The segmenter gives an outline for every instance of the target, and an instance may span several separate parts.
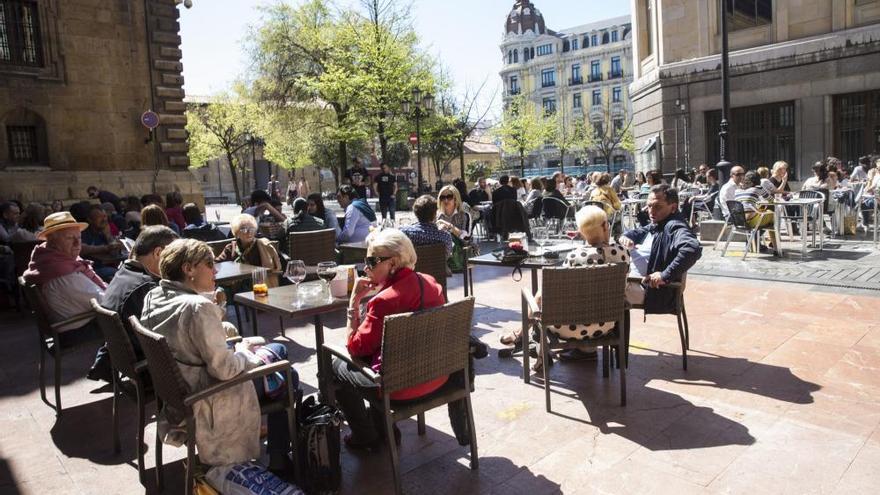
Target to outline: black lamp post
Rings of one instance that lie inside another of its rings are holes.
[[[721,59],[722,111],[719,134],[720,142],[720,159],[715,168],[721,173],[720,180],[726,180],[729,176],[730,169],[733,164],[728,160],[729,126],[727,118],[730,113],[729,63],[728,54],[729,50],[728,45],[728,37],[727,12],[726,5],[728,0],[720,0],[721,16],[721,40],[722,44]]]
[[[422,158],[420,136],[420,122],[421,118],[426,116],[433,110],[434,100],[433,96],[429,93],[422,95],[422,91],[418,87],[412,89],[412,100],[404,100],[403,105],[403,110],[405,114],[414,116],[416,123],[416,139],[418,152],[417,173],[417,179],[418,183],[416,187],[417,195],[422,192]]]

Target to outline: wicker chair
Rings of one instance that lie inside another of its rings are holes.
[[[19,277],[19,284],[23,291],[26,299],[37,324],[40,349],[39,374],[39,382],[41,399],[56,411],[56,415],[60,417],[62,413],[61,397],[60,392],[62,356],[78,348],[101,342],[100,332],[92,326],[84,326],[96,315],[91,311],[81,313],[65,320],[52,323],[48,320],[49,308],[38,285],[27,283],[23,277]],[[53,355],[54,363],[54,381],[55,405],[51,404],[46,397],[45,382],[45,359],[47,354]],[[83,323],[79,328],[59,331],[59,328],[76,323]],[[64,334],[68,343],[64,343],[60,338],[60,334]]]
[[[335,244],[336,242],[336,234],[334,229],[324,229],[322,230],[303,232],[293,232],[289,234],[289,254],[291,259],[302,260],[306,266],[314,266],[321,262],[336,260]]]
[[[689,344],[689,329],[684,298],[684,293],[686,286],[686,273],[681,282],[669,282],[663,287],[677,290],[676,299],[676,306],[668,314],[675,315],[677,319],[677,323],[680,337],[682,352],[682,361],[683,369],[687,371],[687,351],[690,349]],[[642,279],[639,277],[628,277],[628,283],[641,283]],[[644,310],[644,304],[633,304],[630,309],[639,309]],[[626,326],[629,327],[630,319],[628,314],[627,319]],[[627,339],[629,336],[629,330],[627,327]],[[628,355],[628,345],[626,354]]]
[[[109,310],[101,306],[96,300],[92,298],[91,305],[96,314],[96,320],[103,334],[110,356],[113,369],[113,444],[115,454],[121,451],[119,436],[118,419],[118,399],[121,394],[118,384],[117,373],[128,378],[135,387],[135,398],[138,410],[138,427],[137,442],[138,468],[140,483],[144,485],[144,451],[145,405],[154,400],[154,395],[146,390],[144,380],[148,374],[146,360],[138,361],[133,345],[129,336],[118,313]]]
[[[15,242],[10,244],[13,254],[15,277],[20,277],[27,268],[33,251],[36,246],[43,241],[27,241],[25,242]],[[22,311],[21,302],[21,291],[20,286],[13,289],[16,306],[18,311]],[[15,279],[11,282],[15,285]]]
[[[211,248],[213,253],[215,257],[219,256],[227,245],[235,239],[225,239],[227,240],[211,241],[205,243]]]
[[[625,373],[627,354],[628,337],[625,325],[625,313],[627,306],[625,294],[626,278],[629,267],[625,262],[605,265],[579,268],[555,268],[542,270],[542,305],[539,307],[529,288],[522,288],[523,335],[528,339],[532,339],[528,327],[534,328],[540,334],[539,351],[544,355],[543,377],[545,392],[546,411],[550,412],[549,351],[587,346],[596,348],[603,347],[603,376],[609,376],[610,348],[624,348],[624,352],[617,352],[624,365],[620,367],[621,406],[626,406],[626,390]],[[547,327],[553,325],[584,325],[614,321],[616,329],[600,337],[574,341],[561,340],[557,343],[550,343],[547,334]],[[523,352],[523,376],[526,383],[530,383],[529,352]]]
[[[431,275],[443,288],[444,299],[448,300],[447,293],[447,260],[446,249],[443,244],[431,244],[429,245],[415,246],[417,261],[415,267],[415,271]]]
[[[186,495],[192,495],[195,457],[195,430],[196,426],[192,405],[230,388],[276,372],[286,373],[287,397],[285,401],[277,401],[261,404],[262,414],[288,409],[288,426],[291,440],[296,439],[296,406],[300,396],[294,392],[289,360],[285,360],[257,367],[242,373],[232,379],[217,383],[197,392],[189,393],[178,366],[164,337],[143,327],[136,317],[132,316],[129,320],[142,346],[157,399],[157,410],[162,410],[165,405],[182,415],[186,431],[187,460],[186,465],[185,490]],[[163,491],[162,442],[157,428],[155,448],[157,487],[159,491]],[[297,470],[296,476],[299,480],[299,464],[295,458],[294,465]]]
[[[425,434],[425,423],[424,412],[454,401],[464,400],[467,408],[471,455],[470,462],[471,469],[478,469],[477,442],[470,396],[469,345],[474,305],[474,297],[468,298],[419,312],[393,315],[385,318],[382,348],[382,371],[380,375],[373,371],[369,364],[349,355],[346,348],[324,343],[323,350],[359,368],[361,372],[380,386],[384,393],[382,397],[370,405],[384,411],[386,439],[390,440],[388,444],[394,479],[395,493],[401,494],[401,489],[397,447],[394,441],[393,423],[417,415],[419,435]],[[464,379],[460,384],[452,380],[435,392],[419,400],[397,403],[389,399],[391,393],[421,384],[435,378],[462,372]]]

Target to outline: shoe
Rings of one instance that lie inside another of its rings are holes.
[[[109,364],[103,365],[100,364],[92,367],[87,374],[87,379],[94,381],[103,381],[108,383],[112,383],[113,377],[113,373],[112,369]]]
[[[360,451],[366,451],[371,452],[377,449],[381,444],[381,437],[378,437],[372,441],[366,442],[355,441],[353,435],[350,433],[344,436],[343,439],[345,446],[351,450]]]
[[[558,358],[562,361],[594,361],[598,359],[598,352],[594,349],[587,351],[579,349],[568,349],[557,354]]]
[[[521,330],[514,330],[507,333],[500,338],[500,343],[504,345],[514,345],[521,340]]]

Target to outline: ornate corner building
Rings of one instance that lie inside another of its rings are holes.
[[[177,2],[173,0],[133,0],[102,2],[91,0],[0,0],[0,197],[32,201],[84,198],[87,186],[94,185],[123,195],[178,190],[195,200],[202,194],[197,182],[188,169],[186,123]],[[140,122],[143,112],[150,110],[158,114],[158,126],[152,133]]]
[[[798,180],[809,178],[811,165],[829,154],[851,162],[869,153],[880,153],[880,0],[725,0],[724,5],[728,22],[731,100],[729,160],[751,169],[783,159],[791,165],[789,174]],[[634,132],[637,170],[660,168],[665,172],[718,162],[721,97],[720,67],[722,2],[715,0],[631,0],[635,35],[633,48],[635,79],[630,89],[634,112]]]
[[[517,0],[506,20],[504,37],[500,47],[504,64],[500,74],[504,85],[503,98],[505,106],[516,95],[525,95],[542,112],[559,114],[573,126],[580,119],[588,118],[596,125],[600,125],[609,111],[613,125],[624,126],[632,117],[628,88],[632,80],[631,24],[628,16],[609,19],[558,31],[547,29],[542,13],[528,0]],[[527,157],[528,168],[557,168],[560,164],[560,153],[551,145]],[[573,166],[604,165],[604,157],[592,152],[581,156],[566,155],[564,165],[566,169]],[[632,155],[624,150],[616,150],[612,157],[612,170],[633,163]]]

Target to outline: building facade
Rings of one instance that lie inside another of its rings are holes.
[[[506,19],[504,38],[500,46],[504,63],[501,73],[504,88],[503,95],[505,106],[515,95],[525,95],[540,112],[557,114],[568,125],[574,126],[578,120],[589,119],[595,126],[607,120],[618,126],[626,126],[632,117],[628,87],[633,79],[630,16],[624,16],[557,31],[546,28],[544,17],[530,0],[518,0]],[[560,163],[560,152],[553,146],[548,144],[527,158],[527,166],[535,168],[558,167]],[[566,154],[564,167],[604,164],[604,157],[595,152]],[[632,155],[623,149],[613,152],[612,161],[619,166],[632,163]]]
[[[90,184],[121,194],[163,193],[176,189],[196,201],[202,192],[188,167],[185,112],[177,2],[173,0],[152,0],[97,2],[92,0],[0,0],[0,181],[0,197],[31,201],[83,199]],[[151,133],[140,120],[148,109],[158,115],[158,126]]]
[[[783,159],[791,164],[790,173],[797,181],[809,177],[811,164],[831,154],[848,162],[868,153],[880,151],[880,0],[728,0],[725,7],[728,23],[730,54],[730,141],[727,159],[752,169]],[[633,107],[637,170],[660,168],[665,172],[719,161],[719,131],[721,100],[720,62],[722,2],[711,0],[631,0],[635,37],[633,45],[635,79],[630,88]]]

